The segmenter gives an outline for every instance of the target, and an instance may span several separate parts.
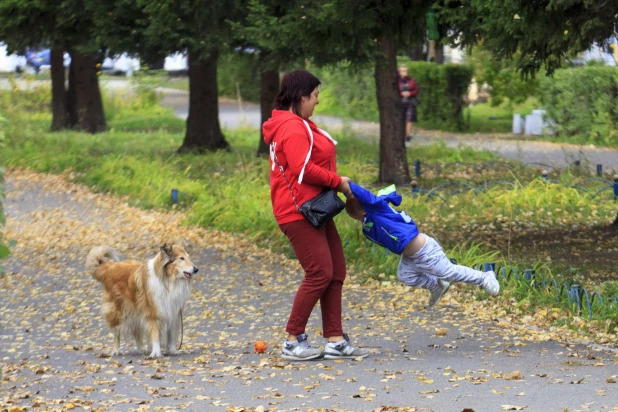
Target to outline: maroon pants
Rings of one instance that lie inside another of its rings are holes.
[[[323,333],[324,337],[338,336],[343,335],[342,322],[342,288],[346,273],[346,267],[341,240],[335,225],[332,220],[322,227],[317,229],[304,219],[280,225],[281,229],[289,239],[296,255],[305,272],[305,276],[295,296],[291,313],[286,328],[287,334],[298,335],[305,332],[305,328],[311,313],[319,299],[321,305]]]

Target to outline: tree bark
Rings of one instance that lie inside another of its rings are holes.
[[[217,68],[218,52],[214,49],[208,58],[200,60],[189,58],[189,110],[185,137],[182,146],[178,149],[178,153],[191,152],[201,153],[220,149],[228,149],[229,145],[220,130],[217,82]]]
[[[75,106],[76,122],[75,127],[89,133],[98,133],[107,130],[97,72],[97,58],[96,54],[83,54],[74,50],[71,54],[73,68],[74,88]]]
[[[277,70],[267,69],[262,69],[261,74],[260,104],[261,116],[261,125],[268,120],[271,116],[274,105],[274,100],[279,91],[280,84],[279,83],[279,74]],[[268,155],[269,153],[269,147],[264,141],[262,128],[260,126],[260,139],[257,152],[257,156]]]
[[[385,35],[378,39],[378,46],[380,53],[376,60],[375,75],[376,89],[380,123],[380,163],[379,178],[380,183],[407,184],[411,182],[408,166],[404,135],[405,131],[405,126],[398,84],[396,61],[396,40],[394,36]]]
[[[57,131],[65,129],[69,126],[69,119],[67,111],[67,93],[65,87],[65,72],[63,54],[63,50],[60,48],[51,48],[50,54],[51,72],[52,98],[52,118],[51,131]]]

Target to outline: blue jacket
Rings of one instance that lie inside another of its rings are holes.
[[[364,188],[354,183],[350,183],[350,187],[354,196],[360,203],[366,213],[362,229],[364,235],[373,242],[384,247],[397,254],[402,254],[404,249],[419,233],[417,226],[410,216],[406,212],[395,210],[391,204],[398,206],[401,204],[402,196],[397,194],[393,185],[381,190],[377,196]]]

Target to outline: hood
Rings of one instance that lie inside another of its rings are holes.
[[[288,121],[298,121],[303,120],[298,116],[290,111],[284,110],[279,110],[275,109],[272,113],[272,116],[263,124],[262,128],[264,136],[264,140],[266,144],[270,145],[277,131],[282,125]]]

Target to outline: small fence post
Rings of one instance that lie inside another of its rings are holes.
[[[574,284],[571,287],[571,295],[575,301],[577,305],[577,310],[579,315],[581,312],[581,300],[580,289],[580,285]]]
[[[173,204],[177,204],[178,202],[178,189],[172,189],[171,191],[171,195]]]
[[[618,174],[617,174],[613,176],[614,182],[613,189],[614,193],[614,200],[618,200]]]
[[[414,180],[410,182],[411,188],[412,193],[414,196],[418,194],[419,193],[418,182],[415,180]]]
[[[419,159],[416,159],[415,162],[415,175],[417,178],[420,177],[421,171],[421,163]]]
[[[600,177],[602,176],[602,168],[603,170],[602,164],[597,164],[596,167],[597,172],[597,176]]]
[[[533,269],[525,269],[524,272],[525,279],[530,282],[531,281],[534,279],[535,274],[535,270]]]
[[[487,262],[483,264],[483,271],[485,272],[494,271],[495,273],[495,262]]]
[[[545,182],[546,181],[548,180],[548,172],[549,174],[548,170],[544,169],[543,169],[541,173],[542,173],[542,178]]]

